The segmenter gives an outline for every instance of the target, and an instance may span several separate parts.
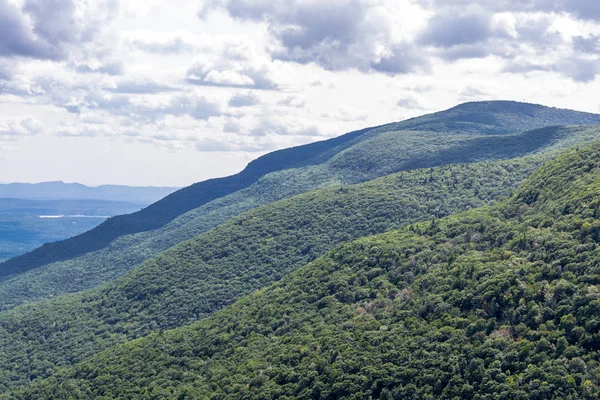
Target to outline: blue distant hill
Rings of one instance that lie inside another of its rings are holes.
[[[67,183],[59,181],[54,182],[30,183],[18,183],[0,184],[0,198],[13,198],[33,200],[98,200],[124,202],[147,205],[155,202],[159,200],[178,189],[174,187],[145,187],[114,185],[104,185],[92,187],[77,183]]]

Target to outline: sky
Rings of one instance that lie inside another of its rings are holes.
[[[214,177],[237,173],[250,161],[270,151],[334,137],[350,131],[446,109],[463,102],[483,100],[514,100],[600,113],[600,1],[589,0],[169,0],[0,0],[0,182],[35,182],[59,180],[93,185],[112,184],[182,186]]]

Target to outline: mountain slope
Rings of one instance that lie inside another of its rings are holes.
[[[207,180],[176,191],[157,202],[136,213],[114,217],[90,231],[64,241],[50,243],[24,255],[0,264],[0,278],[39,267],[46,264],[69,259],[103,248],[119,236],[152,230],[163,226],[178,216],[220,197],[224,196],[245,188],[256,182],[264,174],[296,166],[309,165],[317,158],[334,148],[352,140],[364,132],[357,131],[332,139],[267,154],[252,162],[240,173],[229,177]]]
[[[544,127],[550,125],[587,124],[600,123],[600,116],[567,110],[553,109],[541,106],[512,102],[485,102],[481,103],[468,103],[446,111],[406,121],[358,131],[325,141],[270,153],[252,162],[240,173],[231,177],[208,180],[177,191],[158,202],[134,214],[112,218],[91,231],[65,241],[48,244],[30,253],[0,264],[0,278],[37,268],[50,263],[68,260],[102,249],[121,236],[150,231],[161,228],[178,217],[211,201],[249,187],[266,174],[286,169],[320,165],[355,144],[383,133],[402,130],[418,130],[444,133],[446,138],[451,134],[462,136],[466,134],[503,134]],[[362,181],[383,175],[369,173]],[[409,168],[427,167],[427,162]]]
[[[511,199],[500,204],[345,244],[268,288],[243,299],[218,314],[190,326],[156,334],[105,351],[14,396],[21,398],[118,398],[367,398],[594,399],[600,397],[600,323],[597,316],[600,311],[600,246],[600,143],[581,150],[570,152],[537,171]]]
[[[113,344],[149,334],[154,330],[172,328],[196,321],[246,295],[271,283],[344,241],[396,228],[410,222],[448,214],[486,204],[510,193],[539,163],[536,158],[513,161],[450,166],[400,173],[355,186],[315,191],[253,210],[175,247],[144,263],[120,278],[101,288],[40,303],[22,306],[0,314],[0,383],[4,389],[28,384],[29,380],[41,378],[52,374],[57,366],[71,365]]]
[[[72,259],[47,265],[38,269],[0,281],[0,309],[10,308],[19,304],[94,287],[118,277],[136,265],[177,244],[193,237],[250,209],[317,188],[362,182],[398,171],[464,162],[502,159],[542,153],[549,158],[559,150],[600,138],[600,128],[596,126],[575,127],[554,127],[508,135],[450,135],[446,133],[405,131],[394,131],[375,134],[344,143],[345,149],[337,148],[338,153],[330,157],[324,162],[307,167],[284,170],[266,175],[250,187],[208,203],[179,217],[160,229],[134,235],[121,236],[104,249]]]

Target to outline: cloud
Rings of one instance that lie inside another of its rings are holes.
[[[600,63],[598,59],[594,58],[593,59],[580,57],[576,55],[570,55],[550,64],[528,63],[520,63],[516,62],[507,64],[503,70],[505,72],[519,74],[534,72],[555,72],[570,78],[575,81],[584,83],[593,81],[600,72]]]
[[[411,96],[407,96],[401,98],[396,101],[396,105],[399,107],[409,109],[423,109],[423,108],[419,101],[415,97]]]
[[[324,118],[332,119],[336,120],[349,122],[350,121],[363,121],[368,118],[368,114],[363,111],[343,106],[331,113],[325,113],[321,114],[321,117]]]
[[[86,45],[93,43],[115,15],[118,8],[118,0],[81,1],[67,0],[25,0],[21,8],[16,7],[13,3],[6,0],[0,0],[0,55],[12,57],[23,57],[40,59],[63,60],[75,54],[81,54],[87,50]]]
[[[49,45],[49,44],[34,35],[25,15],[20,10],[7,0],[0,0],[0,55],[7,56],[18,56],[38,58],[52,58],[56,57]]]
[[[600,3],[596,1],[580,0],[478,0],[477,5],[488,10],[496,12],[542,12],[567,13],[576,19],[600,21]],[[430,0],[422,2],[432,8],[450,6],[460,8],[468,7],[473,5],[473,0]]]
[[[173,96],[171,100],[167,106],[163,108],[158,108],[156,111],[173,115],[187,115],[197,120],[206,120],[211,117],[222,115],[222,110],[220,104],[203,96],[187,94],[184,94]]]
[[[241,93],[230,98],[228,105],[231,107],[247,107],[256,105],[260,103],[260,101],[257,97],[250,93],[245,94]]]
[[[266,137],[279,135],[282,136],[310,136],[314,137],[323,136],[316,125],[307,125],[303,123],[295,123],[291,121],[285,123],[272,118],[261,118],[258,122],[249,132],[250,136]]]
[[[304,64],[315,63],[328,70],[342,70],[354,68],[364,71],[377,71],[389,73],[405,73],[419,70],[426,66],[426,60],[407,42],[394,37],[394,22],[379,1],[343,0],[319,1],[293,0],[286,2],[234,0],[206,1],[198,13],[201,18],[207,18],[212,10],[223,7],[234,19],[267,23],[269,31],[279,44],[271,50],[271,55],[276,59]],[[407,3],[402,3],[404,12],[411,12],[416,8]]]
[[[250,44],[239,41],[225,41],[220,48],[204,51],[187,71],[186,81],[193,85],[271,90],[278,90],[280,86],[275,82],[270,66],[266,60],[262,60],[258,57]]]
[[[293,95],[292,96],[288,96],[283,99],[278,101],[277,105],[286,107],[297,108],[303,108],[307,103],[305,99],[299,96]]]
[[[124,75],[124,66],[123,62],[119,61],[114,61],[101,65],[93,66],[93,67],[88,64],[81,64],[76,67],[76,71],[82,73],[102,73],[114,76],[120,75]]]
[[[33,136],[41,134],[45,129],[43,124],[31,116],[11,117],[0,116],[0,139],[15,139],[16,137],[27,136]]]
[[[592,35],[588,37],[578,36],[573,37],[572,42],[573,40],[573,49],[578,52],[592,54],[600,54],[600,36]]]
[[[428,26],[420,38],[420,41],[425,44],[446,48],[462,45],[471,45],[478,42],[487,41],[491,36],[493,32],[490,17],[484,14],[457,14],[457,9],[445,9],[444,11],[433,16],[429,21]]]
[[[468,86],[458,93],[459,101],[472,101],[483,100],[493,98],[489,93],[482,89],[477,87],[472,86]]]

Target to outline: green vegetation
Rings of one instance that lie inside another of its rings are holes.
[[[180,190],[136,213],[112,218],[89,232],[64,241],[48,244],[29,253],[0,264],[0,278],[21,273],[50,264],[70,261],[68,268],[80,271],[93,271],[87,276],[83,276],[78,281],[96,284],[112,279],[145,259],[154,255],[150,249],[136,251],[147,255],[122,260],[121,266],[112,268],[104,279],[97,277],[108,264],[113,264],[118,255],[109,255],[110,250],[106,247],[124,236],[159,230],[179,217],[213,201],[248,188],[270,173],[297,168],[312,175],[319,175],[326,178],[305,190],[296,187],[292,195],[317,188],[332,180],[357,183],[402,170],[428,167],[450,163],[495,160],[525,155],[527,152],[502,151],[485,155],[478,152],[471,157],[470,151],[478,144],[493,146],[495,138],[488,142],[483,138],[470,138],[474,135],[507,134],[555,125],[586,124],[600,124],[600,115],[591,114],[514,102],[482,102],[464,104],[449,110],[401,122],[349,133],[333,139],[270,153],[252,162],[240,173],[230,177],[205,181]],[[379,155],[368,151],[368,147],[358,147],[358,157],[346,155],[342,158],[325,165],[329,160],[364,141],[389,132],[396,132],[388,138],[394,141],[389,148],[380,165],[372,165]],[[437,137],[426,145],[420,154],[421,143],[415,147],[409,146],[411,134],[397,135],[402,131],[423,131]],[[528,148],[529,153],[538,151],[550,143],[541,138],[535,146]],[[398,164],[394,157],[416,150],[415,159],[403,159]],[[105,249],[100,262],[94,263],[96,255],[75,259]],[[362,170],[351,163],[365,160],[366,155],[368,170]],[[66,282],[68,278],[52,275],[49,282]],[[228,210],[227,219],[249,209],[239,206],[236,214]],[[62,293],[48,290],[34,300]],[[85,285],[76,285],[61,292],[70,292],[84,289]],[[450,150],[445,144],[455,141],[458,146]],[[251,197],[254,206],[266,204]],[[225,220],[215,220],[210,226],[215,226]],[[243,194],[239,201],[246,203]],[[193,237],[182,237],[180,241]],[[203,233],[197,229],[194,234]],[[58,270],[67,268],[64,264]],[[168,247],[160,247],[159,252]]]
[[[342,242],[400,227],[406,223],[440,217],[486,204],[509,194],[539,164],[537,157],[512,161],[456,165],[400,173],[355,186],[346,186],[315,191],[253,210],[173,248],[146,262],[115,281],[101,288],[40,303],[22,306],[0,314],[0,382],[5,389],[17,387],[52,374],[57,366],[71,365],[113,344],[143,336],[155,331],[184,325],[205,317],[243,296],[272,283],[297,268],[316,258]]]
[[[63,261],[49,264],[29,272],[20,274],[0,282],[0,309],[7,309],[26,302],[37,301],[98,286],[121,276],[128,270],[176,244],[192,238],[250,209],[318,188],[331,187],[362,182],[396,172],[449,164],[506,159],[534,154],[552,157],[559,151],[574,145],[587,143],[600,137],[600,127],[595,126],[545,128],[517,134],[479,136],[432,132],[400,131],[387,131],[383,128],[376,128],[313,158],[306,156],[314,165],[283,170],[265,175],[250,187],[210,202],[177,218],[163,227],[151,231],[121,236],[103,249]]]
[[[258,291],[210,317],[186,327],[157,333],[110,349],[10,396],[25,399],[52,398],[209,398],[213,399],[320,398],[369,398],[578,399],[598,399],[600,391],[600,144],[566,154],[538,170],[511,199],[493,206],[415,224],[400,230],[362,239],[340,246],[267,288]],[[237,223],[253,223],[248,217]],[[232,236],[231,247],[239,243]],[[194,247],[180,246],[181,251]]]

